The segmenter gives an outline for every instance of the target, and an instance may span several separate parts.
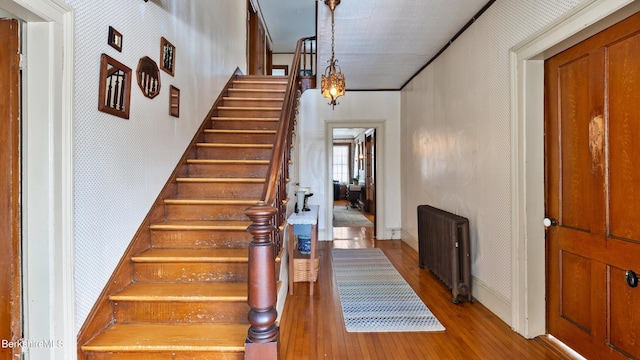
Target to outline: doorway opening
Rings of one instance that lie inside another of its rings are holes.
[[[334,240],[358,240],[375,238],[376,218],[376,128],[332,128],[332,158],[331,175],[333,183],[332,223]]]

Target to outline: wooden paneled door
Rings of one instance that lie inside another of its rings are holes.
[[[0,340],[15,341],[22,338],[21,321],[21,295],[20,250],[21,239],[20,228],[20,143],[19,101],[20,93],[19,81],[20,77],[18,48],[19,40],[19,23],[15,20],[0,20],[0,180],[0,257],[0,314]],[[0,347],[0,360],[13,359],[20,354],[21,348],[11,347],[6,344]]]
[[[252,5],[251,1],[248,1],[248,67],[249,75],[266,75],[266,35],[264,26],[256,9]]]
[[[546,61],[545,78],[546,212],[551,224],[547,231],[547,331],[589,359],[605,359],[640,358],[640,287],[635,287],[640,268],[640,12]]]
[[[376,188],[375,165],[375,129],[372,134],[366,135],[365,140],[365,191],[366,193],[365,200],[366,198],[365,211],[373,215],[376,213]]]

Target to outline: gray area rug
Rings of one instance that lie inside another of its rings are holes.
[[[444,328],[395,268],[380,249],[332,249],[333,270],[337,285],[347,332],[404,332],[427,331],[444,331]]]
[[[333,221],[333,227],[373,227],[373,223],[370,221],[356,209],[348,208],[344,206],[335,206],[333,209],[334,218]]]

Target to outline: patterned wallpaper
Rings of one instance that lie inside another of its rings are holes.
[[[417,239],[416,207],[421,204],[429,204],[469,218],[472,238],[472,274],[506,303],[511,302],[511,200],[511,170],[510,65],[509,50],[580,3],[580,0],[498,0],[439,57],[405,88],[402,95],[402,139],[407,140],[402,142],[402,228]]]

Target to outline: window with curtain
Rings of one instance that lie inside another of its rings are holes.
[[[341,183],[350,183],[349,172],[349,147],[347,144],[343,145],[339,145],[335,144],[337,145],[333,145],[333,180],[337,180]]]

